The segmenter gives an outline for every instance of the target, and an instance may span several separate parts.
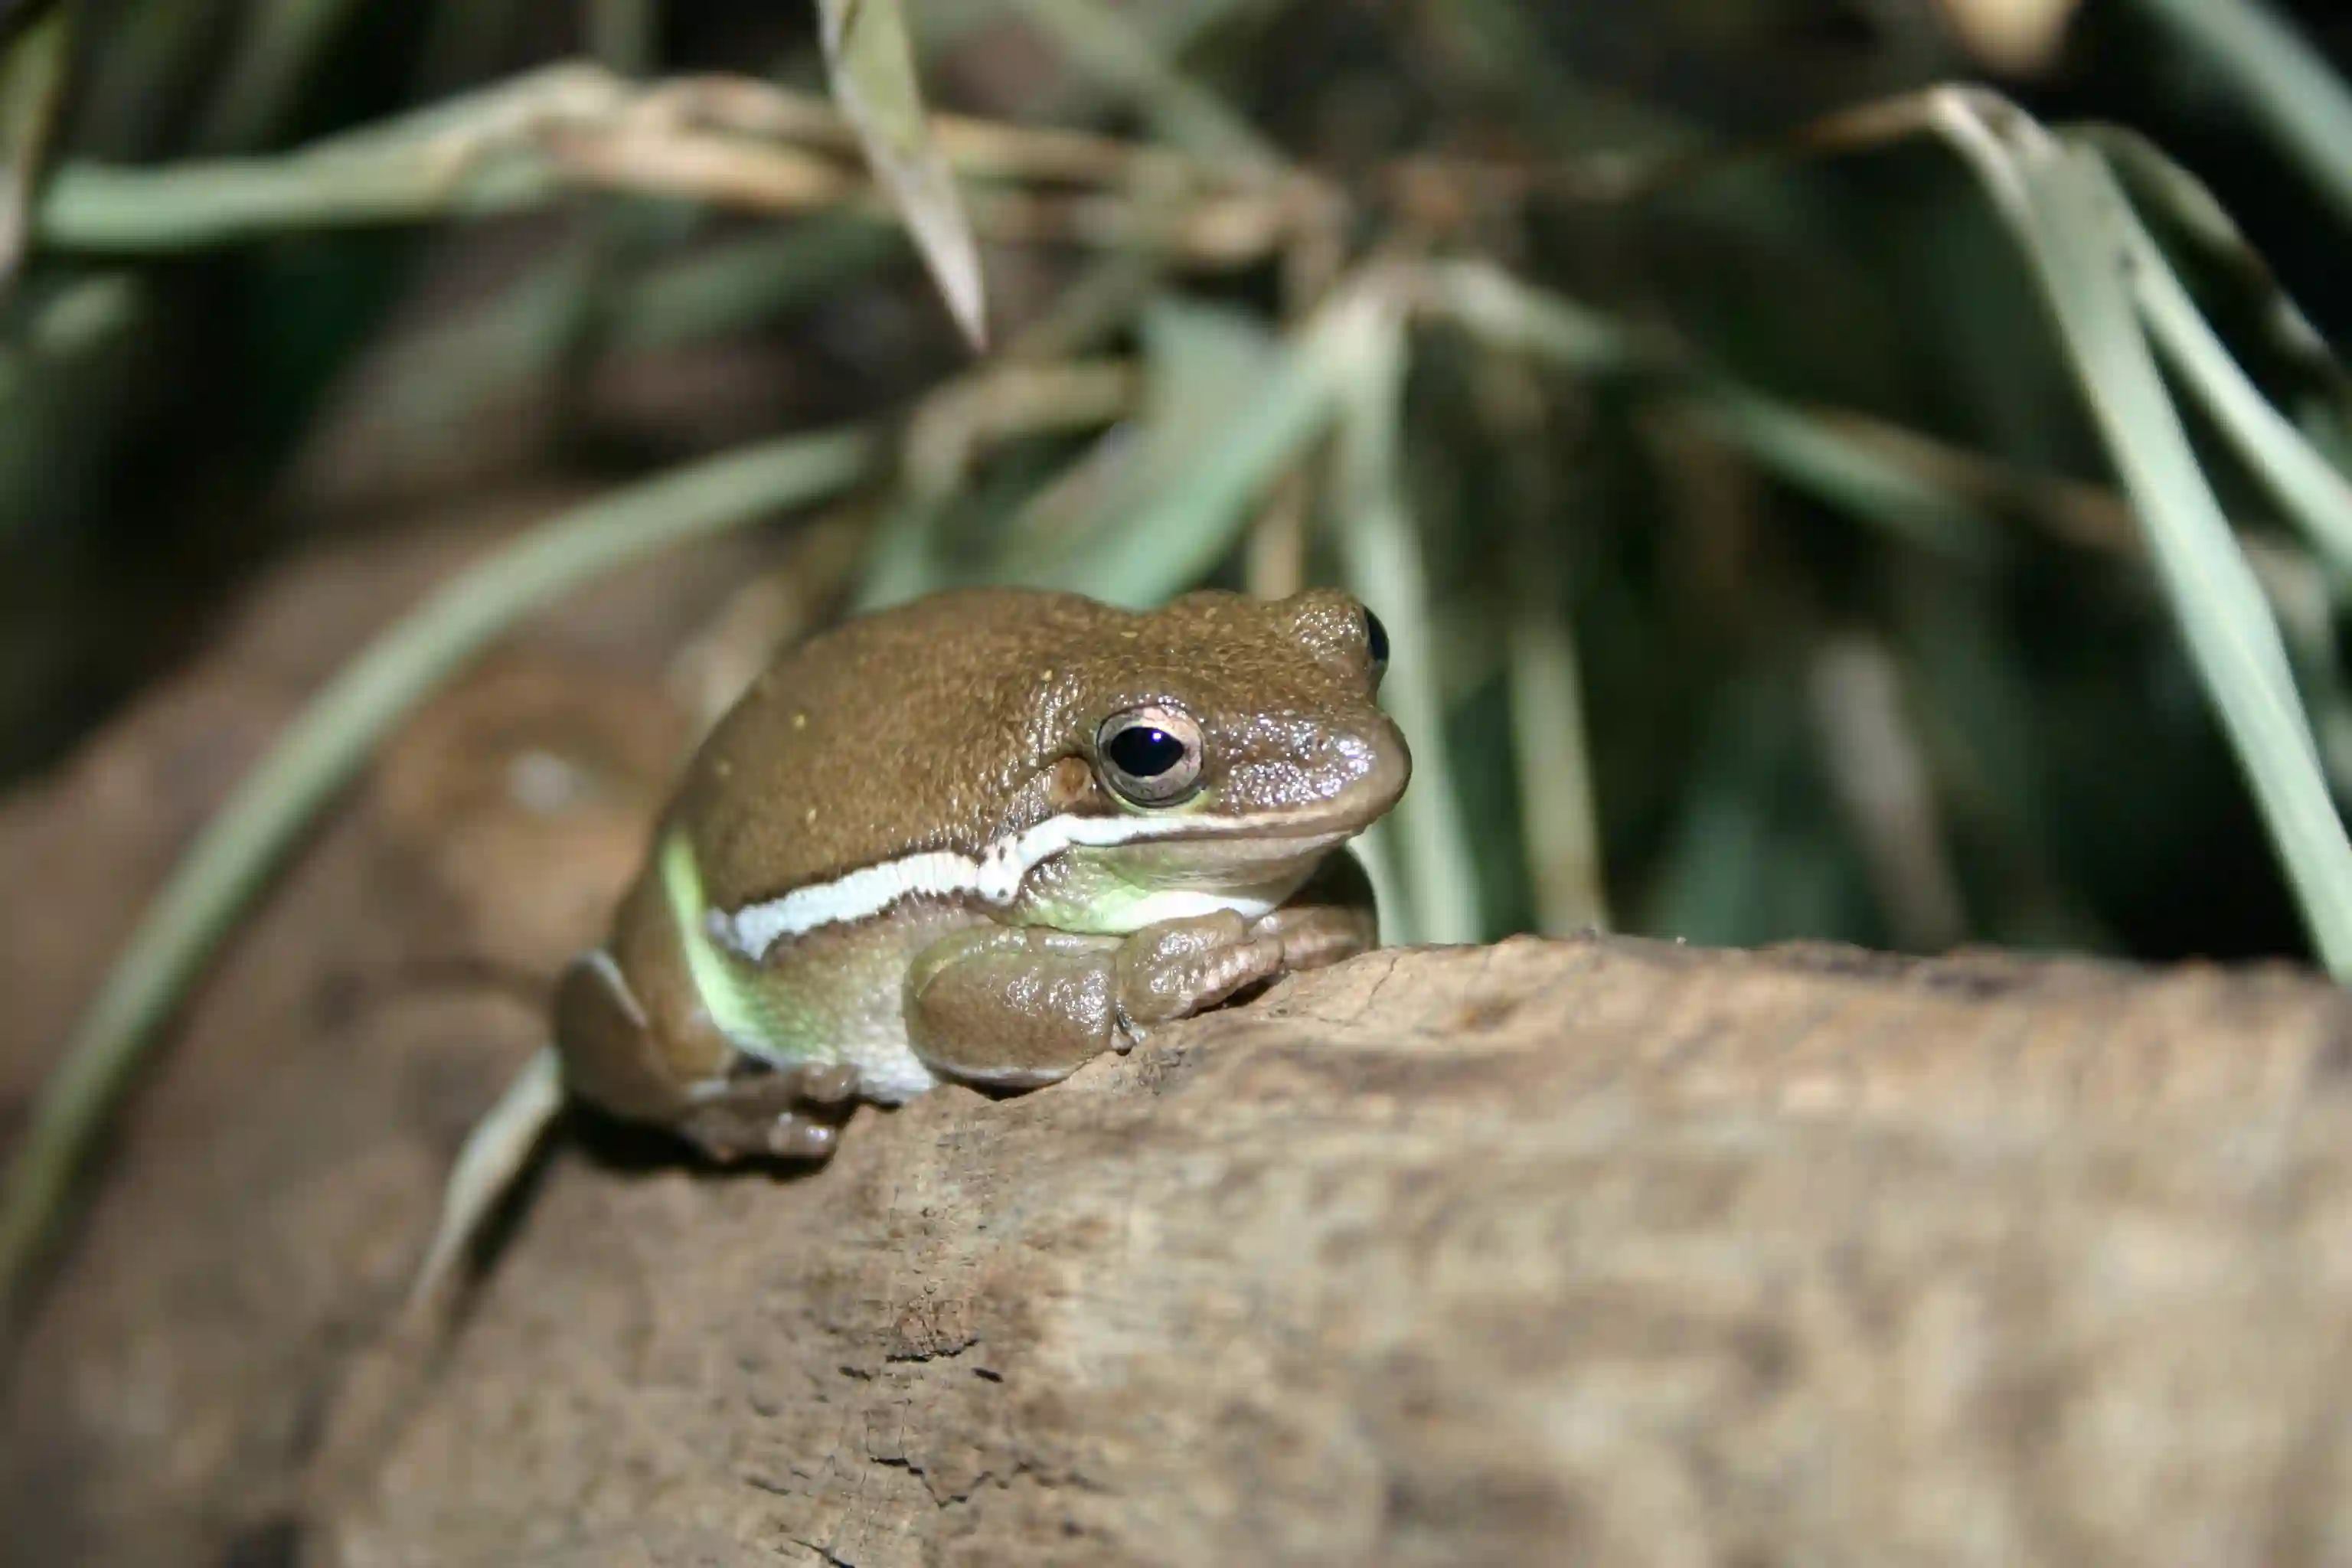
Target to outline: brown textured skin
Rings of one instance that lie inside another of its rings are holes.
[[[1203,760],[1196,808],[1204,831],[1303,813],[1325,829],[1387,808],[1411,770],[1403,739],[1379,708],[1364,607],[1348,594],[1318,589],[1279,603],[1205,591],[1142,615],[1068,595],[989,588],[936,595],[852,622],[784,651],[753,684],[691,762],[614,923],[608,963],[575,962],[559,984],[554,1027],[572,1091],[625,1118],[699,1127],[698,1142],[719,1157],[772,1152],[777,1113],[816,1126],[825,1116],[793,1101],[791,1076],[745,1079],[746,1058],[715,1027],[695,986],[659,868],[664,839],[684,828],[712,905],[727,910],[908,854],[949,848],[976,857],[991,841],[1057,813],[1109,814],[1118,809],[1095,777],[1094,737],[1105,718],[1149,703],[1180,710],[1202,728]],[[1312,942],[1236,930],[1222,953],[1195,952],[1208,927],[1189,928],[1180,954],[1160,936],[1061,944],[1004,930],[955,899],[890,912],[895,930],[877,934],[872,921],[821,927],[770,952],[767,973],[842,1038],[877,994],[917,966],[909,1035],[933,1069],[1009,1088],[1052,1082],[1103,1049],[1132,1041],[1135,1025],[1181,1017],[1277,973],[1287,950],[1307,968],[1369,947],[1369,889],[1357,888],[1360,914],[1290,924],[1323,933]]]
[[[773,663],[706,743],[683,781],[676,811],[691,830],[709,900],[730,910],[884,860],[936,849],[975,855],[990,841],[1065,810],[1111,813],[1114,805],[1054,764],[1088,752],[1096,723],[1120,710],[1152,702],[1180,704],[1202,724],[1210,768],[1203,790],[1228,813],[1306,805],[1299,784],[1341,768],[1328,743],[1350,737],[1377,752],[1403,755],[1403,741],[1375,702],[1360,605],[1346,594],[1322,589],[1275,603],[1223,593],[1191,594],[1150,613],[1132,613],[1072,595],[1004,588],[947,593],[846,624],[808,640]]]

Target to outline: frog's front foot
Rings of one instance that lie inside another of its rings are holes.
[[[1258,920],[1251,928],[1254,934],[1277,938],[1282,943],[1284,971],[1301,971],[1327,966],[1372,950],[1379,944],[1376,902],[1370,879],[1355,856],[1344,849],[1330,856],[1306,886],[1291,900]]]
[[[1213,1008],[1251,986],[1277,975],[1284,967],[1285,941],[1279,932],[1254,931],[1239,913],[1221,912],[1171,921],[1143,929],[1122,943],[1117,956],[1117,994],[1121,1050],[1141,1041],[1157,1026]]]
[[[1328,966],[1372,950],[1378,945],[1377,920],[1370,909],[1352,906],[1308,906],[1280,909],[1261,919],[1252,929],[1254,934],[1280,942],[1284,971],[1302,971]]]
[[[1124,938],[1032,928],[992,928],[963,932],[943,939],[918,958],[906,986],[908,1032],[915,1049],[934,1070],[959,1080],[1003,1089],[1033,1088],[1059,1080],[1104,1050],[1128,1050],[1155,1027],[1211,1007],[1281,972],[1286,944],[1279,931],[1255,932],[1239,914],[1223,911],[1154,924]]]

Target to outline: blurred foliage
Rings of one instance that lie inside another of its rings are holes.
[[[17,0],[0,12],[0,271],[16,201],[32,247],[0,314],[0,765],[35,768],[186,647],[256,567],[320,534],[397,525],[474,488],[551,473],[608,481],[657,534],[671,468],[822,424],[887,434],[841,513],[865,533],[848,600],[872,605],[964,580],[1048,583],[1139,604],[1206,581],[1269,593],[1338,579],[1372,601],[1396,638],[1389,695],[1421,763],[1408,805],[1370,847],[1395,939],[1457,941],[1601,922],[1717,943],[1815,936],[1924,950],[1976,941],[2164,956],[2291,953],[2352,968],[2352,858],[2339,818],[2352,742],[2336,619],[2352,564],[2352,398],[2329,339],[2352,329],[2346,25],[2249,0],[1654,0],[1641,6],[1450,0],[916,0],[905,6],[929,137],[895,35],[901,7],[677,0]],[[396,702],[349,724],[288,821],[357,763]],[[798,469],[728,514],[755,520],[815,493]],[[834,28],[863,11],[873,61],[859,68]],[[984,289],[990,349],[964,342]]]
[[[2124,170],[2216,352],[2288,438],[2250,467],[2207,413],[2189,426],[2221,506],[2263,539],[2269,576],[2318,574],[2297,626],[2305,658],[2329,662],[2344,542],[2281,531],[2276,476],[2340,519],[2341,373],[2256,257],[2156,148],[2197,151],[2225,201],[2294,236],[2280,262],[2315,321],[2341,321],[2345,91],[2285,16],[2242,4],[1994,5],[1975,0],[1667,0],[1643,8],[1303,0],[934,0],[905,15],[930,93],[966,117],[924,145],[895,6],[341,0],[20,0],[6,16],[10,187],[51,176],[0,347],[1,708],[8,767],[35,766],[205,628],[224,591],[310,531],[369,526],[471,482],[551,468],[621,478],[773,428],[877,417],[906,434],[896,471],[875,478],[864,603],[955,580],[1013,578],[1144,600],[1205,580],[1280,588],[1334,574],[1372,588],[1408,637],[1394,693],[1422,730],[1432,816],[1405,825],[1426,890],[1412,932],[1461,938],[1603,919],[1727,942],[1811,933],[1919,947],[1970,938],[2171,953],[2305,951],[2255,813],[2174,627],[2030,258],[1958,161],[1899,123],[1814,153],[1780,140],[1827,114],[2004,67],[2022,101],[2131,123]],[[861,167],[860,139],[972,317],[980,280],[955,281],[960,226],[976,225],[1005,342],[968,361]],[[1487,289],[1367,325],[1444,268]],[[1877,670],[1861,715],[1822,662]]]

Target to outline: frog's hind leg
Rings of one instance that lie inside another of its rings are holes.
[[[567,968],[558,988],[554,1016],[568,1077],[583,1098],[620,1117],[668,1127],[716,1161],[730,1162],[747,1157],[821,1160],[830,1155],[859,1082],[855,1068],[832,1064],[777,1065],[740,1050],[713,1026],[683,963],[658,950],[634,955],[650,993],[641,999],[609,953],[584,953]]]

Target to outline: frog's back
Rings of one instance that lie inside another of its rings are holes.
[[[1067,671],[1056,670],[1056,655],[1113,640],[1137,617],[1073,595],[985,588],[944,594],[845,623],[790,649],[770,667],[707,741],[684,779],[673,820],[688,826],[710,904],[727,910],[835,881],[866,868],[931,852],[977,857],[992,838],[1021,824],[1019,792],[1045,757],[1066,744],[1069,716],[1054,693]]]

